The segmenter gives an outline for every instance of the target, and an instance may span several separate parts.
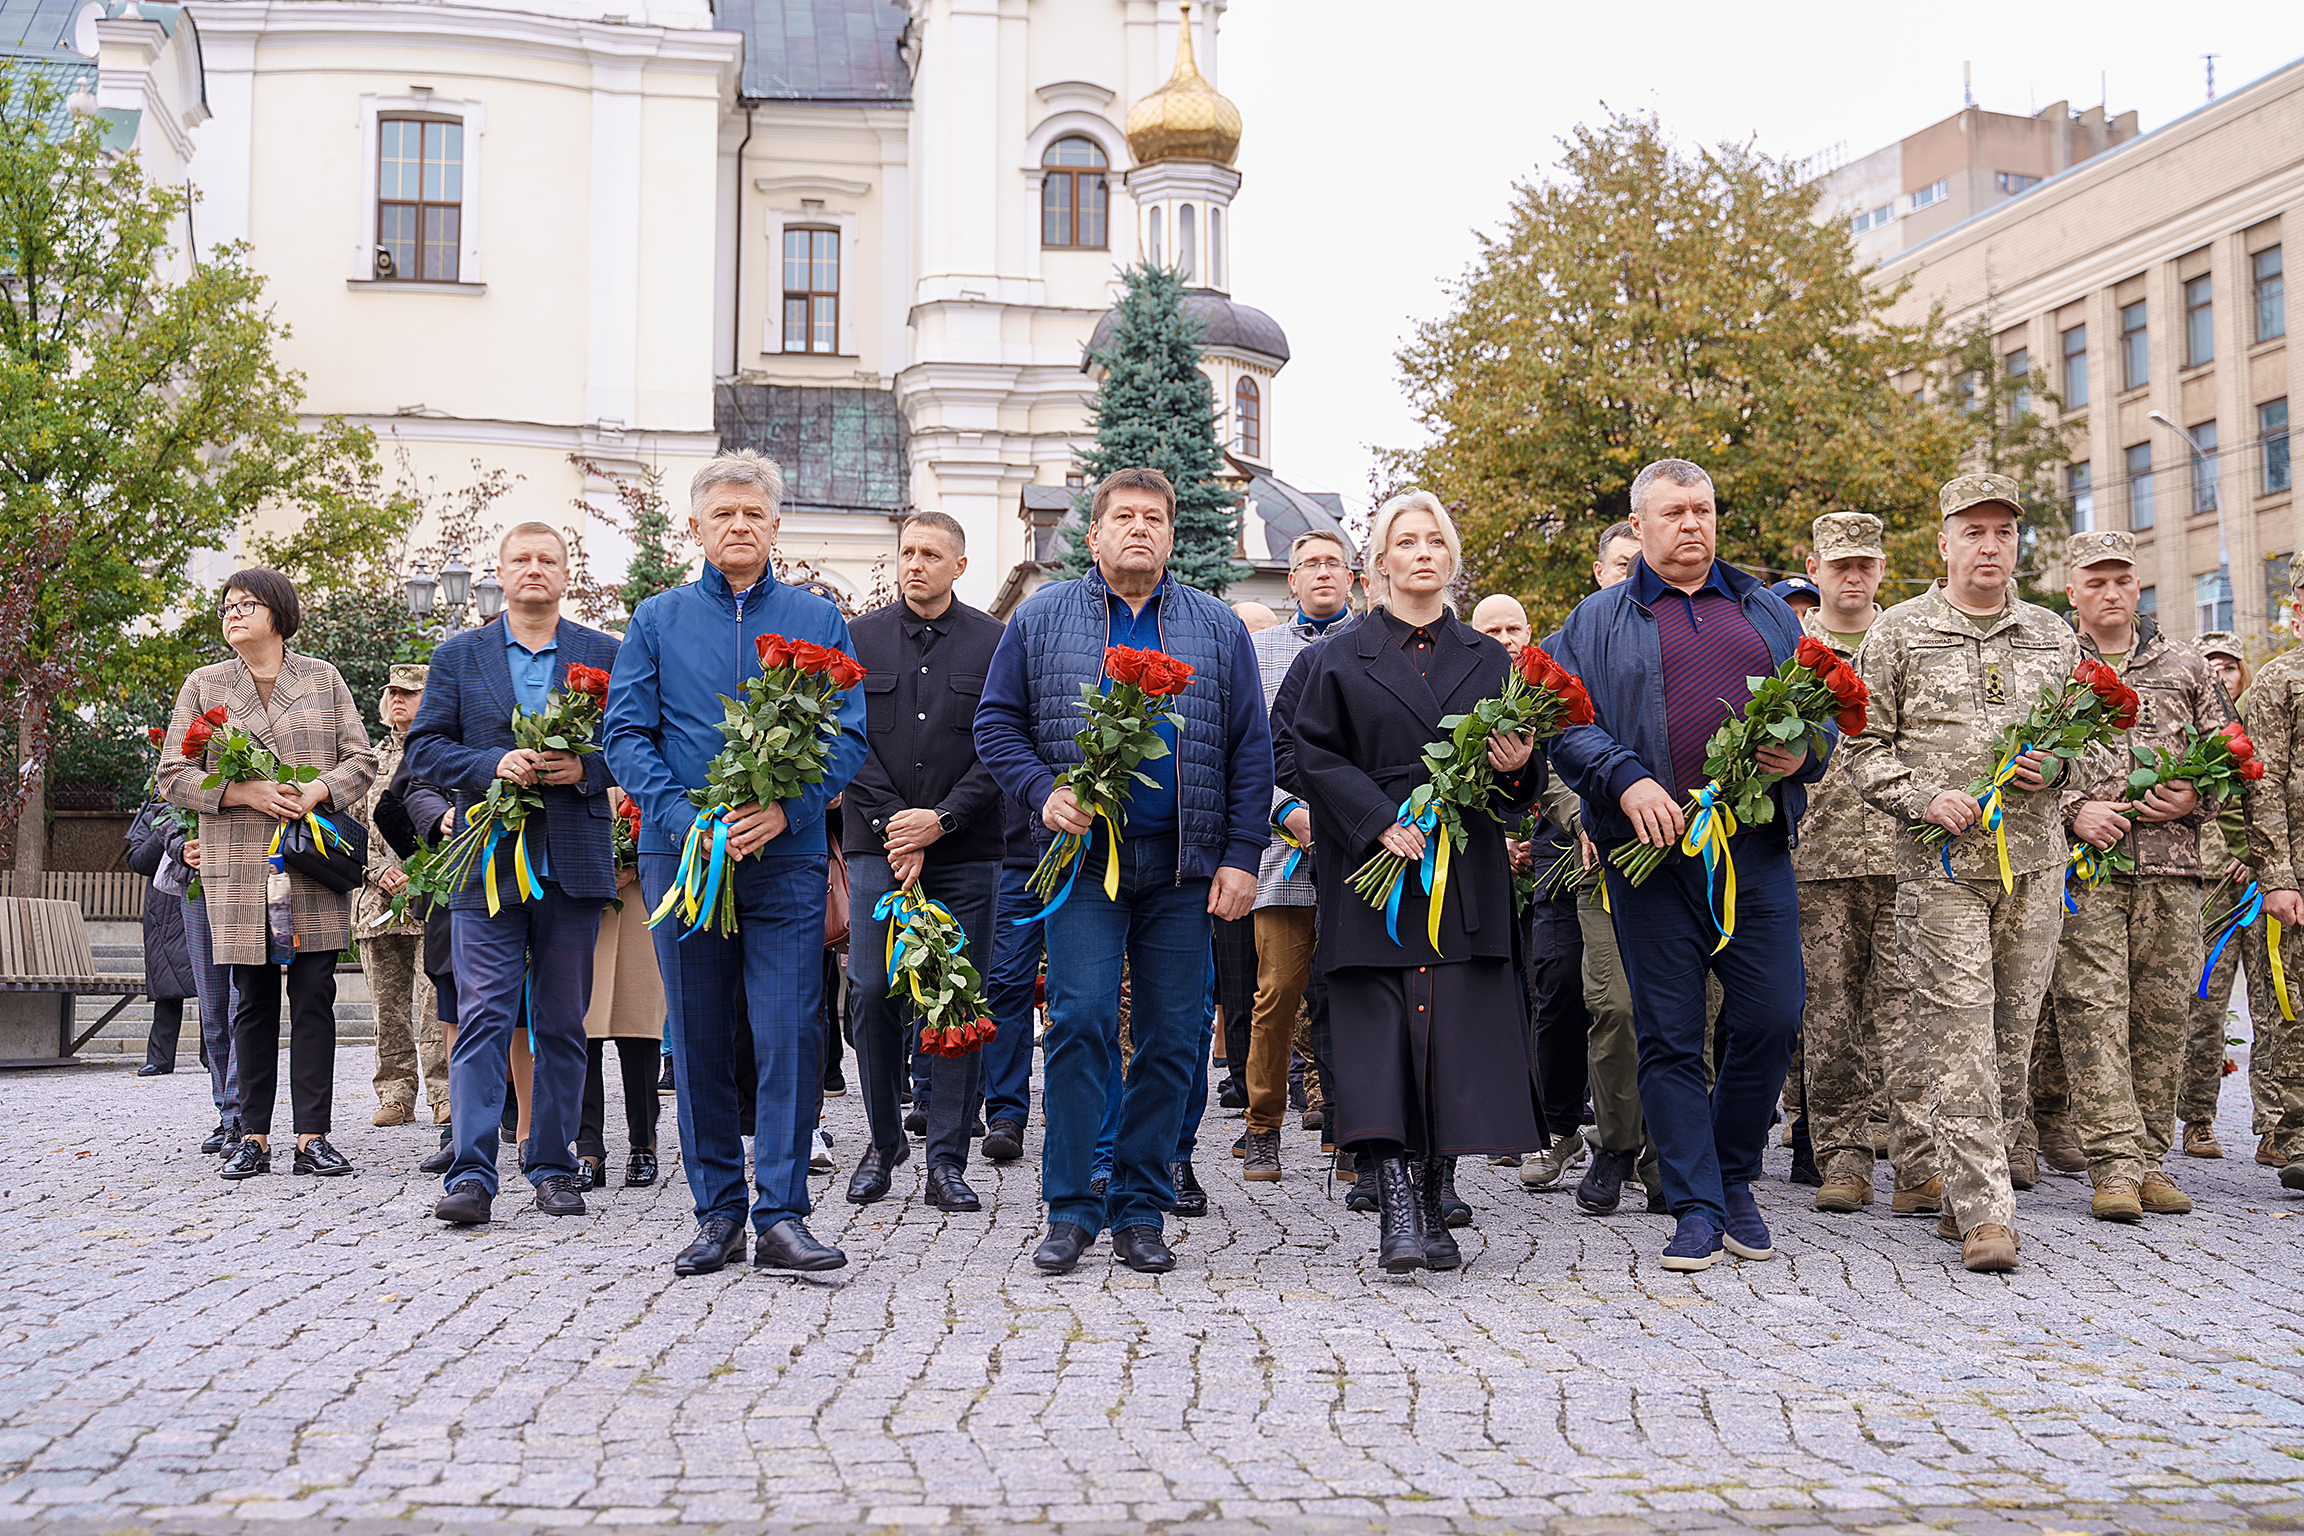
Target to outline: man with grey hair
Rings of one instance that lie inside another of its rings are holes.
[[[739,927],[732,937],[701,930],[684,939],[670,921],[654,930],[677,1076],[680,1146],[701,1230],[674,1262],[678,1275],[708,1274],[744,1257],[746,1206],[739,1095],[755,1101],[755,1265],[817,1271],[845,1265],[846,1256],[809,1233],[808,1167],[820,1076],[823,924],[828,892],[826,810],[866,757],[864,692],[857,687],[840,698],[840,727],[822,781],[781,802],[736,806],[726,822]],[[698,809],[688,798],[723,745],[724,702],[760,672],[756,643],[769,633],[854,653],[846,623],[830,601],[779,582],[770,570],[784,480],[773,460],[740,451],[710,460],[692,480],[690,528],[705,556],[698,580],[646,599],[635,611],[616,664],[601,738],[613,779],[642,807],[638,868],[651,911],[669,888]],[[735,1081],[737,1031],[749,1031],[756,1068],[754,1081]]]

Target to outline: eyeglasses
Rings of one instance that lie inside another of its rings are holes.
[[[246,599],[235,602],[226,602],[221,609],[221,615],[226,618],[241,617],[265,609],[267,605],[260,601],[252,599]]]
[[[1347,572],[1349,568],[1348,562],[1332,557],[1305,560],[1292,567],[1292,571],[1304,571],[1319,574],[1334,574]]]

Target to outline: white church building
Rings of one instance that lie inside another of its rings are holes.
[[[858,606],[883,582],[898,513],[915,507],[950,512],[969,530],[971,565],[960,595],[983,607],[1028,591],[1068,504],[1096,381],[1087,354],[1126,265],[1150,258],[1185,276],[1232,465],[1249,511],[1241,555],[1263,569],[1234,595],[1271,595],[1289,537],[1339,519],[1338,499],[1295,491],[1271,475],[1288,345],[1279,324],[1228,294],[1241,115],[1216,89],[1224,0],[1189,9],[1172,0],[509,0],[501,6],[386,0],[0,0],[0,54],[49,73],[106,122],[109,142],[200,193],[186,236],[200,251],[241,242],[291,333],[285,361],[306,375],[310,413],[359,420],[444,489],[499,468],[521,477],[496,513],[581,527],[597,567],[621,568],[623,542],[594,511],[615,506],[610,476],[659,468],[677,502],[693,469],[719,447],[756,447],[786,468],[785,560]]]

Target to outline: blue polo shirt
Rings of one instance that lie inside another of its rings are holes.
[[[557,662],[558,644],[556,636],[538,649],[532,651],[514,636],[508,621],[504,625],[507,663],[515,698],[522,708],[538,714],[548,707],[551,686]],[[530,868],[540,879],[550,874],[548,850],[539,824],[538,836],[527,839]]]
[[[1178,807],[1176,733],[1172,723],[1163,720],[1155,729],[1169,750],[1166,755],[1140,763],[1138,771],[1155,781],[1152,786],[1133,780],[1123,816],[1123,836],[1172,833],[1176,830]],[[1108,592],[1108,646],[1147,650],[1166,654],[1160,626],[1161,605],[1172,578],[1166,576],[1140,612],[1132,612],[1124,598]]]

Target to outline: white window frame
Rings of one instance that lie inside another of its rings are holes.
[[[480,152],[486,129],[486,106],[479,99],[451,99],[432,94],[387,95],[364,93],[358,97],[357,129],[360,137],[360,185],[349,282],[363,288],[419,291],[478,288],[484,281],[480,240],[484,157]],[[375,269],[379,167],[380,119],[403,114],[457,119],[462,123],[464,145],[458,278],[454,283],[378,278]]]
[[[1914,191],[1911,195],[1911,209],[1916,212],[1949,198],[1949,178],[1942,178],[1938,182]]]
[[[769,277],[769,313],[764,328],[762,352],[769,355],[854,360],[860,356],[855,328],[853,257],[858,248],[861,216],[860,212],[794,207],[770,207],[764,212]],[[842,351],[830,354],[798,351],[787,353],[783,345],[783,278],[784,236],[787,226],[835,229],[841,238],[837,306],[838,342],[845,344]]]

